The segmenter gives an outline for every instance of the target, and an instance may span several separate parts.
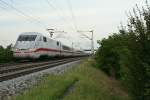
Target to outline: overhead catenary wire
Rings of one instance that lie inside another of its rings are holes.
[[[76,33],[77,31],[78,33],[78,26],[76,17],[73,9],[71,0],[67,0],[69,10],[70,10],[72,22]],[[81,48],[81,47],[80,46],[80,48]]]
[[[70,10],[73,23],[74,27],[77,32],[78,29],[77,24],[76,17],[73,10],[71,1],[69,0],[67,0],[69,9]]]
[[[7,8],[1,5],[3,5],[0,1],[0,8],[4,10],[8,9]]]
[[[66,23],[68,23],[68,20],[66,19],[67,17],[63,10],[58,7],[56,7],[56,3],[54,7],[54,4],[49,0],[45,0],[46,2],[49,6],[50,7],[54,10],[59,18],[61,18],[61,20],[62,20]],[[73,27],[69,25],[67,26],[72,29]],[[69,23],[71,24],[70,21]]]
[[[0,4],[0,8],[6,11],[8,11],[8,7],[10,6],[6,5],[4,5],[1,1]],[[27,17],[19,13],[19,16],[24,17],[27,19],[24,19],[31,23],[33,23],[33,20],[32,22],[30,18],[30,20],[28,19],[27,18]],[[18,12],[15,12],[16,15],[18,15]],[[10,13],[14,13],[12,12],[7,12]],[[2,5],[3,5],[3,6],[2,7]]]
[[[54,9],[59,17],[60,15],[62,19],[65,21],[64,17],[62,17],[61,15],[58,11],[56,7],[54,6],[53,5],[49,0],[45,0],[48,5],[53,9]]]
[[[86,38],[89,38],[87,39],[91,40],[93,39],[83,33],[83,31],[79,31],[78,28],[76,17],[74,12],[72,6],[71,0],[67,0],[69,9],[70,9],[71,14],[74,26],[77,32],[79,33]],[[85,31],[88,32],[92,32],[90,31]]]
[[[1,4],[3,4],[3,6],[12,8],[14,10],[21,15],[27,18],[29,18],[30,22],[33,21],[37,23],[38,23],[45,28],[46,28],[46,24],[45,26],[42,22],[30,15],[25,13],[19,9],[18,9],[10,4],[9,4],[6,2],[2,0],[0,0]],[[5,8],[4,7],[4,9],[5,9]]]
[[[67,3],[71,16],[72,23],[71,24],[73,25],[73,29],[75,30],[76,33],[78,30],[78,27],[77,22],[75,14],[73,10],[72,4],[70,0],[67,0]],[[53,4],[49,1],[51,0],[46,0],[49,5],[56,11],[58,11],[58,8],[57,10],[58,6],[57,8],[53,6]],[[61,11],[63,15],[65,15],[62,10],[63,9],[59,9],[60,13]],[[82,32],[81,34],[85,36],[84,32],[83,34]],[[58,15],[61,15],[59,12],[58,13]],[[79,33],[80,32],[78,32],[78,33]]]

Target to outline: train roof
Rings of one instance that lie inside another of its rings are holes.
[[[19,35],[42,35],[43,37],[43,34],[38,32],[24,32]]]
[[[24,32],[19,35],[34,35],[43,36],[50,40],[56,41],[57,43],[57,40],[52,39],[49,37],[45,36],[41,33],[37,32]],[[59,40],[58,42],[60,42]]]

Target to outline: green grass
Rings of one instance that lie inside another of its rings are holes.
[[[128,95],[123,89],[120,84],[120,83],[115,80],[111,79],[98,69],[91,66],[94,66],[94,61],[90,60],[84,62],[79,66],[76,67],[71,70],[64,73],[65,74],[57,75],[51,75],[43,79],[43,81],[37,86],[36,86],[29,90],[24,92],[22,95],[19,95],[15,97],[13,97],[13,100],[59,100],[62,96],[64,100],[130,100],[129,96]],[[75,83],[74,88],[74,90],[70,93],[67,94],[69,95],[64,96],[64,92],[65,93],[71,85]],[[75,81],[77,81],[78,79],[78,82]]]
[[[62,76],[52,75],[44,79],[43,80],[40,84],[41,85],[36,86],[29,90],[24,92],[23,95],[17,95],[19,96],[12,98],[15,100],[55,100],[59,99],[66,90],[70,84],[74,83],[77,80],[74,78]]]

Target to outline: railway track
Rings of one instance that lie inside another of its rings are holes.
[[[52,60],[52,61],[56,60],[60,60],[65,59],[67,58],[52,58],[50,59],[43,59],[42,61],[40,60],[35,60],[34,62],[31,60],[22,60],[18,61],[20,60],[16,61],[13,61],[8,63],[4,63],[0,64],[0,69],[3,67],[11,66],[14,65],[12,66],[24,64],[29,64],[38,62],[42,62]],[[70,56],[70,58],[71,58],[71,57]]]
[[[79,57],[81,58],[72,58],[66,59],[68,58],[64,59],[51,61],[40,62],[23,64],[19,65],[15,65],[3,67],[0,68],[0,82],[8,80],[22,76],[28,74],[39,71],[53,67],[64,64],[75,61],[83,59],[83,57]]]

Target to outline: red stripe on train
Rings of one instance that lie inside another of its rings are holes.
[[[43,48],[39,48],[37,49],[33,52],[45,51],[51,51],[56,52],[60,52],[60,50],[55,49]]]
[[[63,49],[63,51],[55,49],[45,48],[39,48],[34,51],[24,51],[24,53],[29,53],[42,51],[48,51],[57,52],[61,52],[74,53],[71,51],[64,51]],[[16,53],[23,53],[19,51],[15,51],[17,52],[13,52]]]

